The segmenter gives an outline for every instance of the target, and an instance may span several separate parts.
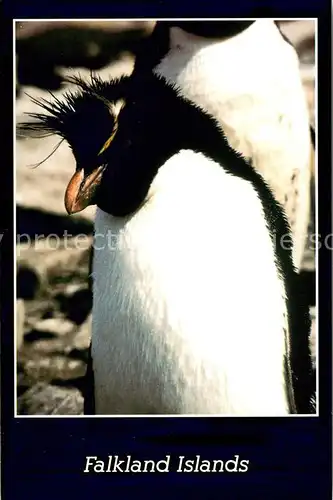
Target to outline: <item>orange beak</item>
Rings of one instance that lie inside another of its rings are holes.
[[[86,207],[95,203],[94,198],[96,190],[100,184],[105,167],[104,165],[98,167],[91,173],[85,177],[83,168],[75,172],[67,187],[65,195],[65,208],[70,215],[84,210]]]

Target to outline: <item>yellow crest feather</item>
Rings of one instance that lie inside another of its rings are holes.
[[[125,104],[125,101],[121,99],[117,103],[109,105],[111,114],[115,117],[115,122],[114,127],[110,136],[104,144],[98,154],[98,156],[102,154],[110,145],[118,129],[118,117],[120,112],[123,108]]]

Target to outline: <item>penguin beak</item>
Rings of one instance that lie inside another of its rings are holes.
[[[65,208],[70,215],[84,210],[87,206],[95,204],[95,193],[100,184],[106,165],[102,165],[93,170],[89,175],[85,175],[83,168],[77,170],[71,179],[67,187],[65,195]]]

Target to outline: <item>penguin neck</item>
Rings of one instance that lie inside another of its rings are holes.
[[[98,206],[104,211],[116,216],[128,215],[138,209],[145,200],[152,182],[161,166],[172,156],[185,149],[204,154],[208,158],[223,166],[224,169],[253,183],[258,183],[257,175],[245,161],[232,150],[213,119],[190,102],[177,95],[176,91],[161,78],[149,73],[136,75],[131,82],[131,91],[130,102],[123,112],[123,120],[120,125],[117,139],[119,147],[114,146],[108,159],[110,167],[106,169],[99,193]],[[128,141],[128,130],[131,130],[131,140]]]
[[[276,202],[272,193],[263,179],[248,162],[231,147],[219,128],[214,119],[177,93],[162,77],[155,76],[150,72],[135,76],[131,81],[131,94],[128,105],[123,110],[123,121],[119,126],[118,137],[120,150],[116,147],[109,161],[110,166],[104,173],[97,206],[103,211],[111,215],[120,217],[129,216],[138,211],[148,199],[154,179],[168,160],[183,150],[188,150],[202,155],[226,173],[246,182],[260,200],[269,228],[269,232],[281,242],[284,235],[289,235],[290,230],[280,205]],[[288,273],[293,273],[290,248],[283,248],[277,245],[278,261],[283,261]],[[168,170],[168,175],[173,182],[178,182],[177,170],[183,162],[176,162],[173,168]],[[162,176],[163,183],[155,183],[155,192],[165,185],[166,176]],[[184,178],[190,178],[191,162],[187,164]],[[128,141],[129,130],[132,140]],[[274,228],[271,221],[275,221]]]

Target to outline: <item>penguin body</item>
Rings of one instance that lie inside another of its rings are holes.
[[[104,251],[95,252],[93,269],[94,287],[92,358],[99,361],[94,364],[96,413],[117,413],[283,415],[289,412],[284,362],[287,351],[283,329],[287,327],[285,289],[275,264],[274,248],[266,223],[261,202],[251,183],[226,172],[221,165],[192,150],[181,150],[161,165],[142,208],[129,218],[116,218],[97,208],[95,231]],[[115,239],[111,249],[105,244],[110,233]]]
[[[298,269],[301,265],[307,233],[310,205],[310,184],[311,146],[308,110],[300,76],[298,59],[295,49],[283,37],[275,23],[269,20],[259,20],[254,22],[223,21],[219,22],[180,22],[158,23],[153,36],[144,42],[144,50],[138,54],[135,71],[140,72],[149,68],[177,87],[182,95],[195,103],[217,120],[232,147],[248,158],[270,186],[276,198],[284,207],[290,223],[294,239],[294,263]]]
[[[97,203],[93,269],[93,321],[91,354],[94,379],[95,414],[192,414],[253,416],[284,415],[310,412],[309,382],[311,363],[308,348],[309,316],[306,308],[302,307],[290,249],[280,243],[290,230],[283,211],[260,175],[229,146],[214,119],[182,97],[162,78],[149,74],[115,82],[102,82],[96,79],[89,85],[79,81],[83,94],[67,97],[67,104],[48,108],[54,116],[41,118],[42,129],[56,131],[69,142],[77,162],[77,169],[66,191],[65,203],[69,213],[81,210],[90,203]]]

